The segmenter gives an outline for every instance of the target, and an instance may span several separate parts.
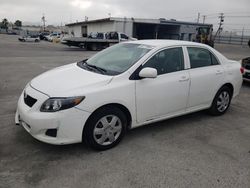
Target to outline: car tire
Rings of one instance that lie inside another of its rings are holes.
[[[217,93],[214,98],[211,107],[209,109],[209,113],[212,115],[216,116],[223,115],[228,109],[230,105],[232,96],[232,92],[230,88],[226,86],[223,86]]]
[[[98,51],[100,48],[98,44],[97,43],[93,43],[92,45],[91,43],[91,51]]]
[[[35,42],[39,42],[36,38]]]
[[[98,49],[96,44],[92,44],[91,49],[91,51],[97,51],[97,49]]]
[[[123,111],[118,108],[114,106],[108,106],[102,108],[98,110],[92,115],[91,115],[86,124],[83,133],[83,139],[87,145],[96,150],[106,150],[111,148],[115,146],[121,141],[125,134],[127,125],[127,120],[126,116],[123,112]]]

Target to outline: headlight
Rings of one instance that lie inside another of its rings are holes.
[[[40,109],[41,112],[54,112],[66,109],[71,108],[79,104],[86,97],[82,96],[81,97],[77,97],[61,98],[50,98],[44,102]]]

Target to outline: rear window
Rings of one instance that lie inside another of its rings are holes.
[[[192,47],[188,47],[188,55],[189,53],[190,64],[191,68],[196,68],[209,66],[214,65],[218,65],[219,63],[217,59],[211,52],[207,50],[202,48]]]

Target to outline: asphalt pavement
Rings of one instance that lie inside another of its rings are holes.
[[[17,40],[17,36],[0,35],[0,170],[0,188],[59,187],[90,187],[96,188],[159,187],[187,187],[198,188],[202,187],[249,188],[250,184],[250,84],[244,83],[239,96],[232,101],[231,107],[225,115],[218,117],[213,117],[203,111],[149,125],[129,131],[121,143],[116,147],[110,150],[99,152],[89,149],[83,144],[75,144],[64,146],[54,146],[40,142],[31,137],[22,127],[14,125],[14,116],[18,97],[26,84],[35,76],[49,69],[87,58],[95,53],[78,48],[71,48],[59,44],[55,44],[43,41],[39,43],[22,43]],[[223,45],[216,45],[217,49],[228,57],[237,60],[250,55],[250,49],[246,47]]]

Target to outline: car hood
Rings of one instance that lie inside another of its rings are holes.
[[[31,86],[37,90],[50,96],[51,97],[62,97],[79,96],[84,94],[94,88],[95,89],[108,84],[112,80],[112,76],[103,75],[93,72],[88,71],[78,67],[76,63],[63,66],[53,69],[42,74],[33,79],[30,83]]]

